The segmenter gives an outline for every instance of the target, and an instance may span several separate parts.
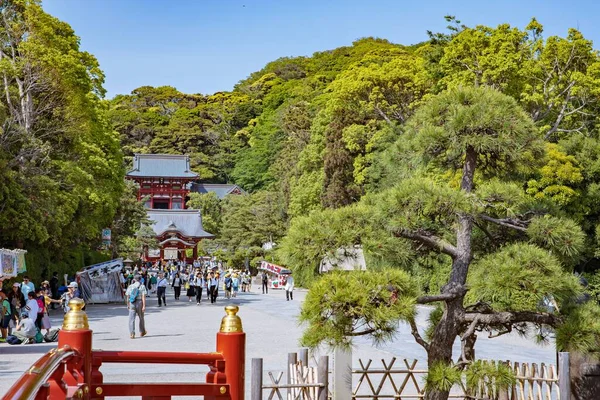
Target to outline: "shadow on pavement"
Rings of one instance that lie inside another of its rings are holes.
[[[14,345],[2,346],[1,354],[30,354],[39,353],[40,355],[44,354],[50,350],[57,347],[57,343],[40,343],[38,344]]]

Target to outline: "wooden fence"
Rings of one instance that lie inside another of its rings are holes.
[[[422,367],[417,360],[399,359],[395,357],[388,360],[382,359],[378,361],[358,359],[358,367],[352,368],[334,363],[332,388],[329,384],[328,357],[320,357],[317,368],[309,366],[308,353],[304,348],[298,357],[295,352],[288,355],[288,370],[283,383],[284,372],[268,373],[270,382],[263,383],[262,359],[252,359],[252,400],[263,400],[263,391],[268,391],[267,399],[288,400],[324,400],[328,398],[335,400],[356,400],[369,399],[376,400],[391,399],[404,400],[424,398],[424,379],[427,373],[426,367]],[[512,362],[484,361],[492,364],[501,363],[509,367],[514,373],[515,384],[504,390],[498,390],[493,378],[484,377],[475,388],[467,388],[464,382],[452,388],[450,399],[481,400],[568,400],[570,395],[569,376],[568,366],[569,362],[568,353],[559,353],[558,361],[560,365]],[[347,375],[337,373],[339,368],[345,369]]]
[[[251,400],[263,400],[264,391],[268,392],[267,399],[288,400],[327,400],[329,397],[329,356],[324,356],[320,357],[316,367],[310,367],[308,364],[308,352],[303,348],[298,361],[297,353],[292,353],[288,354],[288,368],[286,376],[286,382],[282,382],[284,371],[275,372],[269,370],[268,374],[270,382],[266,383],[263,380],[263,360],[260,358],[252,358],[251,395]],[[285,397],[283,392],[286,392]]]

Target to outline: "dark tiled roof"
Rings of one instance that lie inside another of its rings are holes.
[[[204,194],[212,192],[216,194],[219,199],[222,199],[226,196],[230,194],[247,194],[242,188],[237,185],[233,184],[219,184],[197,183],[193,183],[191,188],[191,192],[195,192]]]
[[[147,210],[147,213],[150,220],[154,221],[152,227],[154,231],[158,236],[168,231],[179,232],[186,237],[207,238],[212,238],[215,236],[203,230],[201,214],[199,210],[174,210]]]
[[[185,155],[148,154],[135,154],[133,164],[133,169],[127,173],[127,177],[174,177],[197,178],[198,175],[190,170],[189,161],[189,157]]]

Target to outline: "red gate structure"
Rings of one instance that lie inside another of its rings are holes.
[[[70,310],[65,316],[62,329],[59,334],[58,346],[47,353],[32,365],[16,382],[4,396],[2,400],[32,400],[89,399],[100,400],[106,397],[139,396],[144,400],[170,400],[172,396],[203,396],[207,400],[244,400],[245,364],[245,337],[237,306],[225,306],[226,315],[222,320],[220,330],[216,336],[216,352],[205,353],[119,351],[92,350],[92,332],[89,327],[86,313],[82,309],[85,303],[80,299],[72,299],[69,303]],[[116,363],[189,364],[208,365],[210,369],[206,376],[206,383],[105,383],[100,368],[105,363]]]

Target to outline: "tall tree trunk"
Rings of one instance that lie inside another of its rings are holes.
[[[456,338],[460,332],[465,311],[463,306],[464,293],[446,303],[445,310],[433,333],[428,353],[428,369],[439,363],[448,365],[452,363],[452,348]],[[452,269],[448,283],[442,289],[442,293],[451,293],[457,289],[464,288],[472,255],[471,244],[473,221],[469,214],[461,213],[458,218],[459,225],[456,234],[456,241],[457,255],[453,260]],[[477,153],[472,146],[467,146],[460,189],[468,193],[473,190],[474,176],[477,158]],[[429,389],[426,394],[426,400],[448,400],[449,391],[433,390]]]

